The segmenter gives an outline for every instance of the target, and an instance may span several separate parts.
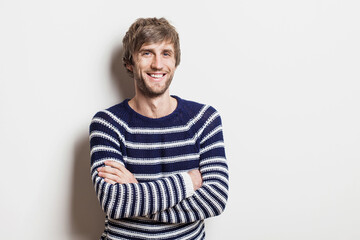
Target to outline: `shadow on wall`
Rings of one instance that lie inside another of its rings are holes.
[[[124,66],[122,60],[122,58],[124,51],[121,45],[120,47],[115,48],[115,49],[112,55],[112,59],[110,67],[110,70],[113,82],[115,86],[119,93],[120,99],[120,100],[129,99],[133,97],[135,93],[133,78],[132,80]]]
[[[91,181],[90,170],[90,154],[88,132],[84,132],[79,138],[76,143],[74,153],[74,160],[72,190],[70,222],[72,227],[72,234],[78,239],[99,239],[104,229],[104,223],[105,215],[102,211],[98,201]],[[110,70],[112,78],[111,80],[119,93],[118,103],[125,99],[133,97],[134,93],[134,85],[122,63],[123,50],[121,46],[114,49],[111,59]]]
[[[102,211],[97,199],[91,180],[90,173],[90,163],[89,144],[88,135],[84,134],[77,142],[75,147],[72,191],[71,208],[71,219],[72,235],[77,237],[75,239],[99,239],[104,227],[104,219],[105,215]]]

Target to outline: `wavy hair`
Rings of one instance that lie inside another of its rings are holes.
[[[124,48],[123,60],[124,66],[134,64],[132,55],[139,50],[143,44],[149,44],[162,42],[167,41],[173,44],[175,53],[175,65],[178,66],[180,62],[180,54],[181,56],[179,37],[175,27],[170,24],[165,18],[139,18],[131,25],[129,29],[126,33],[123,39],[123,50]],[[132,75],[132,72],[126,68],[128,72]]]

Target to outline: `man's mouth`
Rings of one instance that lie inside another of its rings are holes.
[[[149,76],[155,79],[159,79],[165,76],[167,74],[163,73],[147,73]]]

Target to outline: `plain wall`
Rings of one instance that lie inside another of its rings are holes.
[[[180,32],[182,59],[171,87],[171,94],[212,105],[220,112],[223,120],[226,149],[230,170],[230,199],[223,215],[206,221],[207,239],[282,240],[295,239],[360,240],[360,70],[360,25],[360,1],[340,0],[267,1],[263,0],[235,1],[62,1],[8,1],[0,0],[0,106],[1,190],[0,207],[1,239],[98,239],[103,229],[103,217],[92,186],[89,174],[88,126],[93,115],[99,110],[106,108],[132,96],[133,86],[121,64],[121,41],[130,24],[139,17],[167,17]]]

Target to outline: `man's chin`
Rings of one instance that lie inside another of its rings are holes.
[[[165,82],[152,82],[151,80],[147,79],[141,78],[137,80],[137,85],[140,92],[145,96],[151,98],[156,98],[161,96],[167,93],[170,85],[172,81],[172,79],[167,79],[163,81]]]
[[[142,92],[144,95],[150,98],[157,98],[163,96],[165,93],[166,95],[167,90],[166,92],[167,89],[159,91],[147,90],[146,90]]]

